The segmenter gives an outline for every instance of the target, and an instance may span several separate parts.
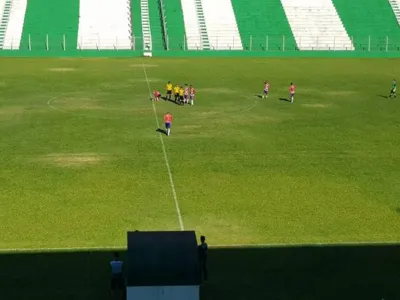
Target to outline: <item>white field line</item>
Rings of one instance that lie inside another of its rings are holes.
[[[400,241],[374,241],[366,242],[360,241],[362,242],[347,242],[329,243],[331,242],[323,243],[273,243],[251,244],[221,244],[209,245],[209,247],[214,249],[223,248],[231,248],[229,249],[238,248],[270,248],[305,247],[316,247],[339,246],[386,246],[393,245],[400,246]],[[122,250],[126,250],[126,246],[109,246],[87,247],[72,247],[56,248],[58,247],[50,248],[8,248],[0,249],[0,253],[8,253],[51,252],[63,252],[86,251]]]
[[[167,169],[169,177],[170,183],[171,188],[174,200],[177,213],[180,227],[181,230],[184,230],[184,226],[183,222],[180,208],[177,196],[173,179],[169,162],[163,138],[161,134],[159,134],[161,144]],[[143,70],[147,84],[148,89],[150,98],[152,98],[152,94],[150,84],[147,73],[146,68],[142,60],[142,64]],[[157,128],[160,128],[160,126],[154,101],[152,101],[152,105],[157,126]]]

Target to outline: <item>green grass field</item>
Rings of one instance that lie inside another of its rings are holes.
[[[197,95],[195,106],[180,106],[164,101],[155,104],[157,117],[161,125],[163,114],[169,110],[175,117],[171,136],[163,138],[184,227],[206,235],[210,245],[329,243],[352,242],[400,242],[400,141],[398,134],[400,127],[400,99],[387,99],[391,82],[399,70],[400,59],[144,59],[151,90],[163,89],[166,82],[195,84]],[[1,180],[0,247],[4,253],[20,248],[123,247],[126,243],[126,230],[169,230],[180,229],[179,219],[153,108],[141,59],[1,59],[0,82],[0,176]],[[298,86],[294,105],[279,99],[287,97],[290,80]],[[271,82],[270,99],[259,99],[265,78]]]

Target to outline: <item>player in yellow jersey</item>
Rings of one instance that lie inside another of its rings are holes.
[[[181,86],[179,90],[179,100],[180,104],[182,104],[183,106],[184,102],[184,90],[182,86]]]
[[[180,87],[177,83],[177,85],[175,85],[174,90],[174,99],[176,103],[177,103],[179,99],[179,95]]]
[[[166,99],[164,100],[167,100],[171,101],[172,93],[173,86],[169,80],[168,83],[166,85]]]

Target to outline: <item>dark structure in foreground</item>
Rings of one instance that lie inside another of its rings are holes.
[[[128,232],[127,275],[127,300],[199,300],[200,273],[198,257],[196,236],[194,231],[166,231],[144,232],[134,231],[136,232]]]

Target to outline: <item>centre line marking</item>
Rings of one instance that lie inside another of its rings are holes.
[[[183,232],[184,226],[183,222],[180,208],[178,200],[174,183],[168,158],[166,150],[164,141],[162,136],[161,134],[159,135],[165,161],[169,177],[170,184],[174,200],[177,213],[179,222],[180,228]],[[149,95],[152,99],[152,94],[150,84],[147,73],[146,68],[142,60],[142,64],[143,70],[147,84],[149,93]],[[154,101],[152,101],[153,110],[154,114],[156,120],[157,128],[160,128],[159,120],[158,120],[156,107],[154,103]]]

